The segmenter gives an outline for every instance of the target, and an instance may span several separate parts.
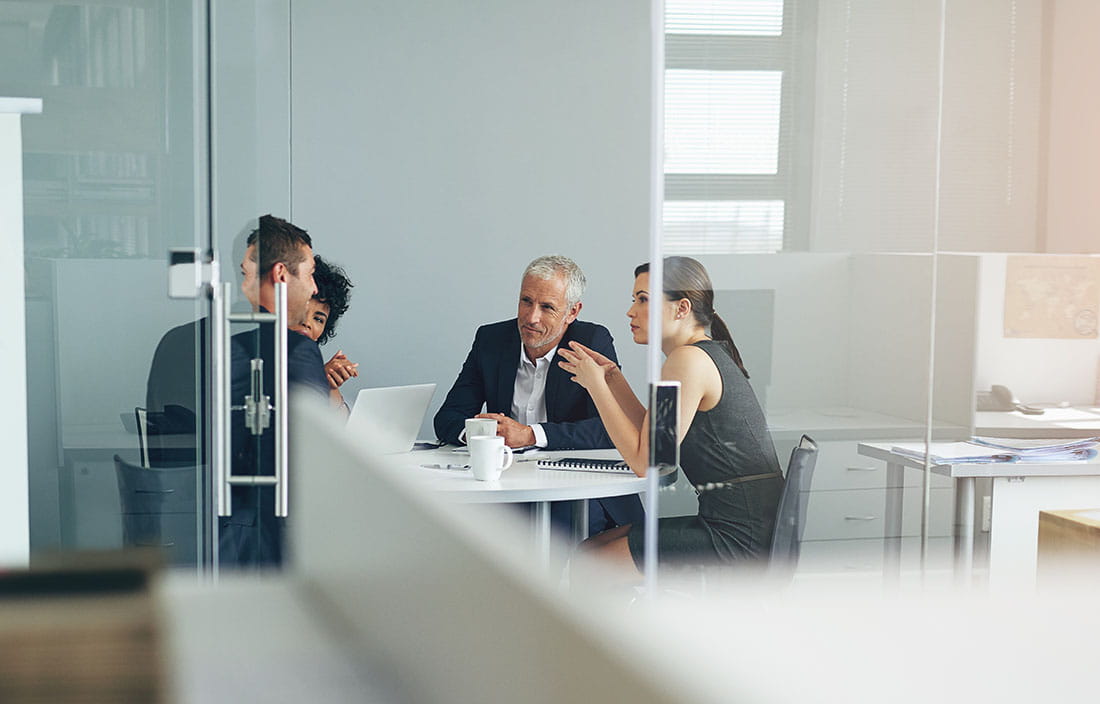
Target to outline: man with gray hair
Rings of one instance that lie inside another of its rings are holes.
[[[457,379],[433,421],[439,439],[459,445],[465,419],[477,416],[497,420],[498,433],[511,448],[537,447],[554,450],[613,448],[590,395],[557,365],[557,348],[575,340],[617,362],[612,337],[604,326],[577,320],[586,281],[580,267],[568,257],[552,255],[536,258],[525,269],[521,284],[517,318],[480,327]],[[604,511],[590,502],[590,531],[641,520],[641,506],[636,496],[601,501]]]

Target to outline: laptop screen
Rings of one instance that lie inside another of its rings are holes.
[[[436,383],[415,385],[361,389],[348,419],[348,428],[357,436],[361,437],[371,451],[382,454],[409,452],[412,448],[435,390]]]

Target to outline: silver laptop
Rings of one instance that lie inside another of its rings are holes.
[[[348,429],[364,440],[371,451],[383,454],[401,453],[411,451],[437,384],[427,384],[360,389],[348,420]]]

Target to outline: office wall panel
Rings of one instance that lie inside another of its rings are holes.
[[[596,3],[573,0],[552,3],[497,0],[476,5],[414,1],[397,3],[321,0],[292,7],[293,208],[295,221],[315,235],[315,251],[345,267],[355,285],[352,304],[325,356],[341,349],[360,363],[360,387],[431,381],[440,383],[432,414],[456,376],[478,325],[514,316],[521,269],[535,256],[556,252],[576,258],[589,280],[581,318],[603,323],[612,331],[629,378],[638,387],[644,383],[644,352],[631,343],[624,313],[629,304],[633,267],[647,257],[650,87],[648,4],[618,0]]]

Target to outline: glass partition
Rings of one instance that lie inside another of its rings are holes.
[[[198,338],[180,341],[179,350],[191,364],[171,362],[171,381],[159,388],[149,380],[161,337],[170,327],[200,318],[205,308],[199,300],[169,300],[167,251],[180,246],[201,257],[211,246],[206,228],[205,85],[203,79],[205,10],[202,2],[6,2],[0,8],[5,36],[0,73],[0,94],[42,97],[43,114],[25,122],[24,142],[26,294],[27,328],[30,517],[32,558],[54,550],[115,548],[124,544],[161,547],[170,563],[195,567],[210,544],[210,530],[202,521],[201,448],[203,443],[201,375],[195,363]]]
[[[948,40],[945,57],[940,236],[936,254],[937,280],[934,408],[972,434],[1009,447],[1067,442],[1100,435],[1100,419],[1096,412],[1099,349],[1095,319],[1100,299],[1095,237],[1088,236],[1095,218],[1088,193],[1095,188],[1097,140],[1083,116],[1092,114],[1097,85],[1080,79],[1079,66],[1092,59],[1096,49],[1074,29],[1097,20],[1097,9],[1084,3],[1016,1],[983,8],[948,2]],[[990,478],[963,479],[955,501],[960,581],[986,586],[992,591],[1033,587],[1042,559],[1039,512],[1100,506],[1092,480],[1059,476],[1074,471],[1055,465],[1035,469],[1025,462],[1016,478],[995,470]],[[979,22],[993,31],[970,32]]]
[[[331,251],[358,284],[357,300],[401,305],[355,305],[341,330],[340,344],[371,363],[369,386],[439,383],[420,433],[425,440],[477,326],[513,317],[519,274],[527,261],[556,250],[576,258],[590,278],[582,318],[620,331],[617,354],[642,405],[664,359],[664,326],[699,314],[702,335],[719,335],[706,306],[720,315],[736,348],[701,346],[728,391],[744,403],[716,432],[681,449],[681,472],[655,495],[665,529],[686,529],[705,503],[750,499],[779,504],[777,480],[804,434],[818,445],[813,477],[799,494],[806,508],[795,584],[951,582],[957,554],[973,555],[965,574],[982,581],[995,552],[989,530],[997,521],[995,481],[966,483],[889,461],[899,446],[922,454],[927,443],[981,437],[1097,435],[1097,254],[1089,208],[1097,151],[1086,120],[1092,87],[1072,77],[1093,57],[1071,29],[1096,19],[1081,5],[1019,0],[1003,3],[753,0],[655,2],[663,16],[657,146],[646,153],[645,17],[625,5],[608,25],[630,24],[630,31],[584,34],[586,10],[525,5],[505,62],[480,19],[423,6],[349,11],[347,26],[288,2],[149,2],[5,2],[0,93],[44,97],[44,113],[25,119],[26,243],[32,549],[118,546],[127,542],[122,468],[173,462],[191,468],[196,503],[212,494],[202,477],[207,436],[200,322],[211,312],[203,300],[166,297],[167,250],[182,246],[218,260],[234,315],[255,310],[236,276],[259,216],[270,213],[320,234],[317,252]],[[660,234],[652,252],[699,261],[711,283],[675,290],[707,293],[664,300],[662,282],[636,280],[633,266],[651,258],[642,247],[647,160],[660,154]],[[771,552],[768,516],[707,544],[720,563]],[[170,399],[149,384],[158,346],[170,329],[192,331],[171,347],[186,352]],[[214,543],[197,504],[186,513],[195,547],[179,561],[195,565]],[[622,311],[643,291],[661,314],[624,335]],[[691,387],[692,432],[701,432],[722,395]],[[426,28],[437,41],[421,61],[410,60],[404,41]],[[583,42],[585,61],[574,65],[559,56],[561,37]],[[446,290],[447,314],[418,326],[408,311],[434,311]],[[699,532],[669,540],[665,563],[676,572],[676,552]],[[429,286],[409,286],[402,264],[412,260]],[[385,332],[399,330],[408,348],[395,353]],[[728,452],[701,461],[698,444]],[[540,89],[528,74],[551,78],[555,90]],[[352,77],[371,91],[346,91]],[[725,462],[724,475],[698,471]],[[534,142],[541,156],[523,161]]]
[[[1094,20],[1095,10],[1074,3],[752,2],[666,1],[663,254],[697,258],[711,274],[715,310],[730,326],[783,467],[804,433],[818,443],[817,465],[803,497],[806,510],[795,586],[827,583],[926,586],[1031,584],[1034,578],[1037,511],[1075,502],[1045,484],[1016,496],[1008,478],[952,477],[927,455],[967,449],[937,444],[985,436],[1000,444],[1054,442],[1097,435],[1097,276],[1087,197],[1095,177],[1095,140],[1082,119],[1096,90],[1072,77],[1094,52],[1071,29]],[[695,493],[682,484],[661,494],[661,517],[688,516],[696,511]],[[1094,505],[1098,499],[1082,484],[1076,503]]]
[[[727,325],[736,350],[709,341],[698,345],[722,377],[685,402],[691,426],[681,446],[682,478],[660,497],[662,566],[693,579],[689,539],[702,540],[704,552],[733,575],[775,551],[774,564],[791,550],[772,543],[773,525],[783,489],[774,472],[785,472],[803,435],[818,447],[812,478],[793,493],[805,510],[794,514],[803,535],[794,586],[827,583],[879,585],[922,573],[922,533],[929,535],[923,568],[949,567],[952,520],[949,482],[933,479],[925,531],[920,472],[887,471],[886,463],[864,454],[863,444],[924,443],[931,428],[938,439],[969,434],[965,411],[931,404],[933,336],[941,157],[941,47],[945,23],[939,3],[697,1],[668,0],[666,10],[664,255],[696,259],[710,275],[714,313]],[[673,310],[666,319],[680,342],[722,338],[721,327],[710,322],[708,294],[690,305],[700,328],[687,332]],[[685,264],[674,259],[665,264],[681,271],[675,297],[687,299]]]
[[[238,286],[245,239],[262,213],[290,216],[289,121],[289,2],[216,3],[211,15],[206,2],[7,2],[0,5],[5,60],[0,63],[0,94],[44,98],[43,114],[26,121],[24,133],[25,227],[31,557],[58,551],[144,546],[158,549],[170,564],[193,568],[216,563],[218,537],[210,447],[213,428],[209,347],[211,336],[210,280],[220,274],[230,285],[230,307],[251,311]]]

